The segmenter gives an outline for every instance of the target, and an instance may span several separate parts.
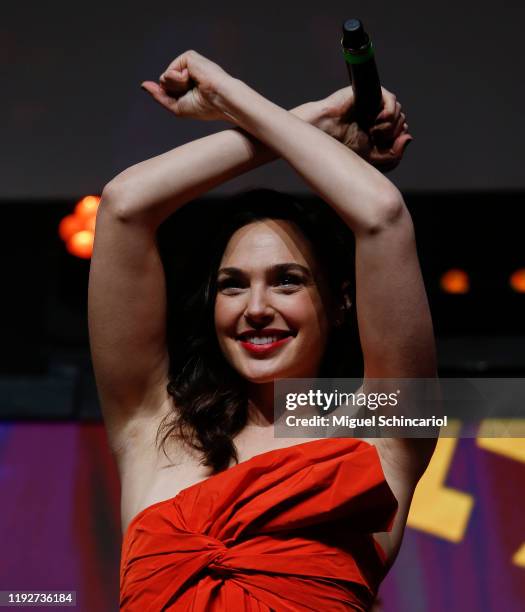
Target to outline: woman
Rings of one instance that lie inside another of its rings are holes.
[[[122,482],[122,518],[124,533],[121,572],[121,608],[127,610],[370,610],[378,586],[399,549],[413,491],[433,452],[433,440],[373,439],[319,439],[297,444],[296,438],[276,439],[273,434],[273,379],[314,377],[320,374],[329,339],[349,308],[348,287],[335,291],[326,278],[328,271],[297,215],[262,214],[233,230],[220,257],[213,296],[212,328],[229,377],[216,383],[229,388],[230,398],[218,391],[216,412],[208,394],[193,412],[184,405],[188,392],[176,383],[191,380],[196,389],[201,382],[189,359],[187,377],[170,381],[165,278],[155,236],[160,224],[182,205],[224,181],[278,156],[286,160],[354,233],[356,253],[356,304],[366,379],[434,377],[435,363],[432,326],[417,257],[411,219],[398,190],[376,167],[386,169],[396,166],[411,135],[396,97],[383,89],[384,106],[369,136],[345,120],[352,106],[351,89],[340,90],[322,102],[308,103],[288,113],[192,50],[175,59],[157,83],[145,82],[142,87],[176,116],[230,121],[237,127],[195,141],[128,169],[106,185],[98,215],[89,291],[89,320],[92,357],[110,445],[116,457]],[[165,439],[167,453],[159,452],[158,433],[175,412],[181,419]],[[232,411],[233,399],[244,393],[245,412]]]

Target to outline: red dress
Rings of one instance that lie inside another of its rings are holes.
[[[371,534],[390,530],[397,508],[397,502],[385,479],[376,448],[365,441],[348,438],[326,438],[265,452],[184,489],[174,497],[145,508],[129,524],[123,540],[120,573],[120,605],[124,612],[158,612],[162,610],[201,612],[295,612],[308,610],[327,612],[369,609],[385,572],[384,553]]]

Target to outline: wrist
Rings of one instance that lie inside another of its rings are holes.
[[[319,100],[304,104],[291,111],[294,114],[339,141],[342,141],[341,124],[333,108],[326,104],[325,100]]]
[[[221,80],[215,88],[215,98],[214,102],[217,108],[225,115],[226,119],[239,126],[240,128],[236,111],[235,99],[243,97],[243,88],[247,88],[248,86],[240,80],[227,74],[227,77]]]
[[[236,121],[233,110],[234,106],[233,102],[235,95],[242,96],[242,88],[249,88],[246,84],[238,79],[229,76],[222,80],[216,88],[217,104],[222,112],[230,117],[232,121]],[[329,110],[323,103],[323,101],[313,101],[305,103],[290,110],[289,112],[306,122],[321,129],[330,127],[332,122],[329,115]]]

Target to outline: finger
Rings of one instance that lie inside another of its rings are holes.
[[[352,105],[354,99],[353,94],[353,90],[351,86],[346,87],[338,90],[326,98],[326,101],[329,102],[331,107],[334,107],[342,114],[348,111]]]
[[[379,151],[375,150],[370,156],[370,161],[375,167],[379,169],[383,172],[387,172],[394,169],[400,163],[400,159],[394,157],[390,152]]]
[[[180,55],[175,58],[169,65],[165,72],[171,70],[175,70],[181,73],[184,69],[188,69],[188,62],[191,56],[192,51],[186,51]]]
[[[370,128],[370,134],[373,139],[383,144],[388,140],[392,140],[399,134],[402,129],[402,127],[406,120],[406,115],[402,112],[398,114],[396,118],[391,121],[382,123],[375,125]]]
[[[209,61],[196,51],[192,50],[188,50],[173,60],[166,71],[173,69],[179,72],[182,72],[186,69],[193,77],[198,76],[199,66],[200,65]]]
[[[189,76],[187,69],[185,69],[181,72],[172,69],[162,74],[159,80],[162,87],[171,95],[177,97],[183,94],[191,88]]]
[[[404,113],[401,113],[398,118],[396,123],[392,130],[392,138],[395,139],[404,131],[406,130],[405,125],[407,125],[406,122],[406,117]]]
[[[382,91],[383,95],[382,99],[383,101],[383,108],[376,118],[376,121],[380,121],[390,120],[393,118],[396,108],[396,102],[397,100],[396,95],[382,87]]]
[[[395,124],[401,115],[406,116],[401,112],[402,108],[399,102],[396,101],[394,107],[393,113],[386,118],[382,117],[382,113],[380,113],[372,126],[371,130],[376,129],[383,130],[381,131],[387,130],[387,132],[392,124]]]
[[[169,68],[163,72],[159,79],[160,81],[165,80],[171,80],[179,82],[184,82],[189,81],[189,73],[187,68],[185,68],[181,71],[177,70],[174,68]]]
[[[403,115],[404,118],[405,116],[402,112],[402,108],[400,103],[396,100],[395,109],[393,115],[391,119],[391,123],[394,129],[400,116]]]
[[[141,83],[141,88],[154,97],[157,95],[159,89],[161,89],[158,83],[151,81],[145,81]]]
[[[395,158],[401,159],[409,143],[413,141],[413,137],[408,133],[403,133],[399,136],[398,136],[394,142],[390,151],[392,156]]]
[[[370,152],[370,162],[382,171],[387,172],[394,169],[400,162],[408,145],[414,139],[409,133],[403,133],[394,142],[391,148],[387,149],[378,147],[377,146]]]
[[[141,88],[150,94],[154,99],[159,104],[172,112],[177,112],[177,100],[171,96],[167,94],[163,88],[157,83],[150,81],[146,81],[141,84]]]

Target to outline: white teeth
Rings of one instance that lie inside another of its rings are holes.
[[[250,343],[258,345],[267,344],[274,342],[276,342],[279,338],[276,336],[270,336],[266,337],[249,337],[245,339]]]

